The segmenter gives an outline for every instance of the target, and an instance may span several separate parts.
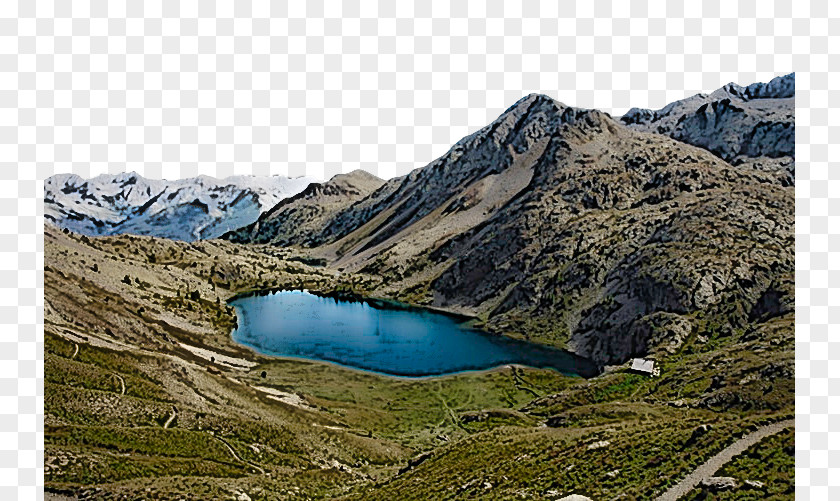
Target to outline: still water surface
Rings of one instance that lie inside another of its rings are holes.
[[[508,364],[517,364],[554,369],[564,373],[591,376],[597,373],[594,365],[586,360],[561,350],[489,334],[468,327],[455,317],[422,309],[373,306],[366,302],[356,302],[320,297],[304,291],[283,291],[275,293],[238,298],[230,303],[237,310],[238,326],[232,334],[235,341],[268,355],[327,361],[361,369],[399,376],[431,376],[470,370],[480,370]]]

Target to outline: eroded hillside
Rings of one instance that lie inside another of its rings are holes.
[[[577,492],[598,499],[653,497],[750,429],[793,415],[793,313],[783,314],[737,336],[720,330],[687,339],[676,352],[659,358],[663,376],[649,379],[616,367],[593,379],[568,378],[550,370],[513,367],[427,379],[397,379],[322,363],[264,357],[235,344],[229,335],[236,319],[225,300],[244,290],[292,287],[370,294],[378,282],[364,275],[341,274],[302,264],[293,251],[266,246],[244,246],[216,241],[191,244],[147,237],[83,237],[47,226],[45,236],[45,480],[48,491],[86,499],[183,499],[280,499],[321,498],[368,499],[423,499],[471,496],[497,498],[557,498]],[[747,480],[767,483],[765,493],[785,496],[792,487],[790,447],[778,445],[761,452],[766,461],[784,466],[766,473],[733,462],[734,476],[749,491]]]
[[[559,499],[574,494],[600,499],[652,499],[752,430],[787,427],[794,410],[793,186],[785,176],[784,139],[749,148],[739,130],[693,147],[667,131],[640,131],[598,111],[575,109],[536,93],[523,98],[491,124],[459,142],[446,155],[404,177],[383,181],[359,172],[312,185],[221,240],[183,242],[133,235],[88,237],[47,225],[45,232],[45,479],[48,490],[86,499],[245,499],[412,499],[487,498]],[[564,376],[556,371],[511,366],[425,379],[402,379],[319,362],[263,356],[231,341],[237,315],[226,302],[237,295],[285,288],[308,289],[343,297],[376,296],[471,315],[473,325],[501,334],[567,348],[596,362],[604,371],[591,379]],[[786,499],[793,497],[793,434],[787,431],[758,443],[723,468],[728,476],[725,498]],[[746,123],[788,88],[783,80],[762,86],[724,88],[728,99],[761,104],[708,117],[723,104],[661,115],[662,123],[702,132]],[[624,362],[639,354],[655,360],[660,373],[656,378],[631,372]],[[700,486],[691,495],[708,498],[714,487]]]
[[[793,297],[793,188],[779,184],[776,174],[744,165],[735,166],[702,149],[659,135],[633,130],[599,111],[570,108],[538,94],[519,101],[490,125],[457,143],[445,156],[404,177],[388,181],[380,189],[322,220],[322,230],[295,237],[280,219],[272,228],[252,229],[251,241],[270,241],[272,233],[285,235],[283,242],[307,248],[312,256],[328,261],[332,268],[379,277],[376,294],[478,316],[488,330],[568,348],[602,364],[620,363],[632,356],[674,349],[709,323],[740,333],[757,322],[790,311]]]

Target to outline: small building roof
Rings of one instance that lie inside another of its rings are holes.
[[[649,360],[636,358],[632,360],[631,366],[631,370],[643,372],[648,373],[653,373],[654,369],[655,362],[653,360]]]

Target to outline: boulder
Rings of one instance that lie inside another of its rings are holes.
[[[587,447],[587,450],[594,450],[604,448],[609,446],[611,442],[607,441],[600,441],[589,444]]]
[[[764,489],[765,485],[763,482],[759,481],[750,480],[746,480],[744,485],[750,488],[757,489],[759,490]]]
[[[705,479],[701,482],[701,486],[713,491],[722,491],[736,488],[738,484],[737,479],[730,477],[710,477]]]
[[[695,443],[701,437],[707,433],[712,429],[712,425],[707,424],[703,424],[694,429],[691,436],[686,443],[687,446]]]

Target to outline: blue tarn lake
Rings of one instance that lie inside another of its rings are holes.
[[[340,300],[295,290],[240,297],[230,302],[238,316],[238,325],[232,334],[234,341],[267,355],[325,361],[360,369],[397,376],[433,376],[473,370],[482,370],[509,364],[555,369],[563,373],[588,377],[597,374],[597,369],[592,362],[562,350],[490,334],[468,327],[460,318],[419,308],[407,307],[390,307],[380,302]]]

